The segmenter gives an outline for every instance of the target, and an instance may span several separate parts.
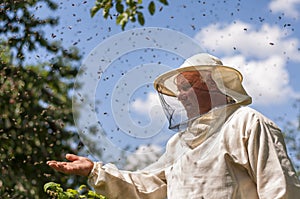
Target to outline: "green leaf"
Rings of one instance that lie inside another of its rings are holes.
[[[124,7],[122,3],[121,2],[117,2],[115,7],[116,7],[117,12],[119,13],[123,13],[124,11]]]
[[[125,12],[121,14],[117,17],[116,22],[117,24],[121,25],[123,31],[124,29],[126,24],[127,24],[129,17],[128,13]]]
[[[129,18],[131,22],[135,22],[136,20],[135,16],[133,15],[129,17]]]
[[[143,14],[144,13],[139,12],[137,13],[138,17],[138,20],[139,24],[143,26],[145,22],[145,20]]]
[[[82,190],[87,188],[87,186],[85,185],[81,185],[78,189],[78,190]]]
[[[109,11],[111,10],[107,9],[103,9],[103,16],[106,20],[107,19],[109,15]]]
[[[68,189],[66,190],[67,194],[73,195],[77,195],[80,193],[76,190],[72,189]]]
[[[58,194],[58,199],[68,199],[72,198],[72,195],[65,193],[66,192],[62,192]]]
[[[94,16],[102,7],[100,5],[96,5],[92,7],[90,11],[90,13],[91,17],[95,17]]]
[[[44,189],[45,193],[48,189],[51,189],[56,190],[59,186],[60,188],[60,184],[58,184],[53,182],[49,182],[44,185]]]
[[[148,10],[151,15],[153,15],[155,12],[155,3],[152,1],[151,1],[148,6]]]
[[[166,0],[160,0],[158,1],[165,5],[168,5],[168,1]]]

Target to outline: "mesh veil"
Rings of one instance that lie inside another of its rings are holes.
[[[200,65],[198,66],[191,66],[177,69],[166,73],[162,75],[155,80],[154,85],[159,94],[160,100],[165,113],[169,122],[169,128],[176,131],[181,131],[187,128],[189,123],[200,117],[200,112],[197,116],[190,118],[187,117],[187,112],[185,108],[179,99],[178,100],[179,92],[176,83],[176,77],[184,72],[189,71],[196,71],[200,73],[202,79],[206,84],[210,84],[211,79],[214,83],[213,82],[213,86],[209,86],[210,103],[214,105],[215,97],[214,99],[216,87],[219,92],[223,93],[226,98],[227,103],[235,103],[241,105],[246,105],[251,103],[251,98],[246,92],[241,84],[242,80],[242,76],[239,72],[232,68],[221,65]],[[198,107],[194,105],[193,109],[198,109]]]

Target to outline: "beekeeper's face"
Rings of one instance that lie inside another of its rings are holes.
[[[210,95],[209,90],[206,84],[202,79],[201,74],[197,71],[186,71],[188,72],[183,72],[177,76],[176,81],[177,86],[179,94],[177,96],[179,100],[183,105],[187,112],[187,114],[188,118],[192,118],[198,116],[199,114],[203,114],[207,112],[211,109],[211,99]]]

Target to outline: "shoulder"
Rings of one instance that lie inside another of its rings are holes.
[[[262,117],[264,117],[261,113],[256,110],[252,108],[247,106],[244,106],[239,108],[234,112],[233,116],[237,117],[237,116],[245,118],[251,117],[254,118],[258,118],[258,119]]]
[[[258,111],[250,107],[241,107],[238,109],[233,113],[231,118],[234,120],[237,120],[241,122],[248,123],[250,125],[254,123],[261,123],[278,128],[276,124],[270,119]]]
[[[251,135],[258,133],[270,133],[273,135],[277,135],[281,134],[281,131],[279,127],[271,120],[258,111],[253,109],[250,107],[240,107],[230,116],[226,122],[223,127],[223,129],[226,135],[231,136],[231,133],[227,133],[230,132],[234,132],[235,136],[240,136],[240,138],[246,138],[250,136]]]
[[[257,136],[260,136],[261,138],[272,137],[273,140],[280,138],[281,140],[282,135],[281,131],[277,125],[271,120],[259,112],[249,107],[241,107],[235,111],[223,126],[222,131],[224,134],[224,139],[231,143],[230,146],[234,146],[238,143],[246,143],[245,141],[250,139],[253,140],[257,139]],[[231,139],[234,137],[236,139]]]
[[[181,133],[177,133],[169,139],[169,140],[166,147],[166,152],[168,155],[173,157],[174,156],[176,157],[183,153],[190,148],[186,146],[186,144],[182,137],[181,138],[183,132]]]
[[[177,133],[171,137],[168,141],[167,144],[167,148],[172,148],[177,145],[180,139],[180,133]]]

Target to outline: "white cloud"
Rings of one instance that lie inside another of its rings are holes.
[[[147,96],[146,100],[141,100],[143,99],[138,98],[131,104],[131,108],[135,111],[142,114],[146,114],[150,113],[152,108],[154,107],[161,106],[160,103],[159,98],[157,94],[153,92],[150,92]]]
[[[250,24],[239,21],[235,23],[231,24],[221,24],[219,23],[210,25],[203,29],[196,35],[196,39],[201,42],[202,47],[209,49],[211,52],[214,51],[218,54],[223,54],[230,55],[235,53],[240,53],[248,57],[253,57],[263,59],[267,58],[273,55],[286,56],[290,59],[296,61],[300,61],[300,52],[298,49],[300,45],[298,38],[289,38],[289,33],[282,29],[278,26],[272,26],[268,24],[264,24],[258,29]]]
[[[147,95],[146,99],[138,98],[135,99],[130,105],[130,111],[135,114],[130,115],[136,118],[140,121],[146,122],[147,124],[148,125],[144,126],[148,131],[153,132],[164,127],[166,121],[166,117],[163,110],[162,106],[160,102],[159,97],[156,92],[149,92]]]
[[[286,101],[287,97],[295,97],[296,94],[294,93],[289,85],[289,76],[287,71],[285,68],[284,61],[281,57],[275,56],[265,59],[261,61],[246,61],[244,56],[238,55],[239,56],[228,57],[222,58],[224,65],[228,65],[233,67],[239,70],[243,74],[244,78],[243,84],[246,89],[248,93],[252,97],[255,104],[272,104],[281,103]]]
[[[274,0],[270,2],[269,7],[273,12],[279,12],[284,13],[285,16],[290,17],[298,18],[299,16],[299,10],[300,0]]]
[[[157,161],[162,154],[163,148],[157,145],[141,145],[135,152],[127,157],[127,164],[124,169],[127,170],[134,170],[141,169],[149,165],[154,162]]]
[[[200,41],[203,48],[216,55],[226,55],[222,60],[225,65],[229,65],[237,68],[245,77],[244,85],[246,89],[253,98],[254,103],[259,104],[271,104],[280,103],[291,98],[299,95],[295,93],[289,84],[289,75],[286,66],[287,59],[296,62],[300,62],[299,41],[297,38],[290,38],[288,33],[276,26],[272,26],[268,24],[264,24],[258,29],[247,23],[239,21],[231,25],[219,24],[210,25],[200,31],[196,36],[196,40]]]

